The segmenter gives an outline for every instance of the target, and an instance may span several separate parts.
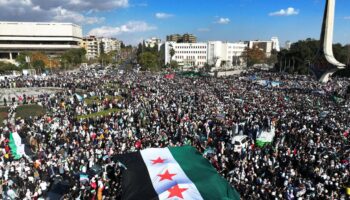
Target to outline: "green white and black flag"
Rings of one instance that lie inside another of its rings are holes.
[[[184,147],[153,148],[134,153],[127,154],[119,156],[116,159],[124,164],[127,168],[123,173],[123,200],[178,200],[182,199],[187,200],[231,200],[240,199],[239,194],[229,184],[225,179],[221,177],[208,161],[198,152],[193,147],[188,146]]]

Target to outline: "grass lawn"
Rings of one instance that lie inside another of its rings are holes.
[[[0,126],[4,120],[7,119],[8,111],[8,107],[1,107],[0,110]]]
[[[24,119],[29,118],[30,116],[34,117],[35,116],[40,116],[45,114],[46,110],[42,107],[34,104],[35,105],[27,105],[19,106],[16,111],[16,118],[19,117],[23,118]]]
[[[93,97],[92,97],[84,99],[84,101],[87,105],[91,105],[95,102],[98,103],[102,102],[99,100],[99,97],[95,96]],[[118,101],[122,99],[122,97],[120,96],[106,96],[105,98],[109,99],[107,100],[112,100],[114,99]]]
[[[95,118],[103,116],[106,116],[110,114],[111,113],[117,112],[121,111],[121,110],[117,108],[113,108],[113,109],[104,110],[99,112],[86,115],[82,115],[77,117],[79,119],[84,119]]]
[[[45,110],[43,107],[33,104],[35,105],[22,105],[17,107],[16,118],[20,117],[21,118],[25,119],[30,117],[31,115],[32,117],[37,116],[43,115],[45,114]],[[3,120],[7,119],[9,107],[1,107],[0,110],[0,125],[3,121]]]

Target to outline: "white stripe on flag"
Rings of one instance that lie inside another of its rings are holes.
[[[14,140],[14,142],[17,147],[21,145],[22,143],[21,142],[21,138],[17,132],[13,132],[12,135],[12,136]]]
[[[172,195],[169,190],[177,186],[181,189],[187,189],[181,193],[183,199],[199,200],[203,200],[203,199],[195,185],[187,176],[184,172],[181,167],[176,161],[167,147],[163,149],[154,148],[142,150],[141,155],[147,167],[148,172],[150,176],[153,186],[158,195],[160,200],[177,199],[182,199],[179,197],[174,197],[168,198]],[[170,174],[177,174],[173,176],[172,175],[171,180],[166,179],[161,181],[161,177],[159,175],[164,175],[167,171]],[[153,164],[152,160],[156,160],[159,158],[165,161],[161,163]]]

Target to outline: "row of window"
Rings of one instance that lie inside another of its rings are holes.
[[[175,46],[175,49],[206,49],[206,46]]]
[[[241,47],[229,46],[229,49],[239,49],[240,50],[245,49],[245,47]]]
[[[196,56],[175,56],[175,59],[196,59]],[[205,60],[208,58],[205,56],[197,56],[197,59]]]
[[[205,54],[208,52],[204,51],[175,51],[175,53],[180,54]]]
[[[228,54],[241,54],[243,52],[241,51],[228,51]]]
[[[29,41],[11,40],[12,41],[6,40],[2,40],[1,39],[0,44],[9,44],[7,45],[15,44],[32,45],[78,45],[78,42],[76,41]]]
[[[184,62],[183,64],[186,66],[204,66],[206,62],[197,62],[197,65],[196,62]]]

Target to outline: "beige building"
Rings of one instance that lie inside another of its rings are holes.
[[[181,41],[179,40],[183,37],[179,34],[174,34],[166,36],[166,41],[169,42],[176,42]]]
[[[118,40],[114,38],[98,38],[94,36],[87,36],[85,37],[84,37],[80,44],[81,47],[85,49],[87,53],[86,56],[88,60],[95,59],[99,57],[102,52],[107,54],[108,53],[114,51],[120,52],[121,48],[121,41]]]
[[[197,38],[193,34],[189,34],[187,33],[183,35],[177,34],[168,35],[166,38],[167,40],[167,42],[171,42],[186,43],[195,43],[197,42]]]
[[[95,59],[99,56],[100,52],[100,47],[98,39],[94,36],[88,36],[83,38],[80,44],[80,46],[86,50],[86,57],[88,60]]]
[[[184,34],[182,37],[182,41],[180,42],[187,43],[196,43],[197,41],[196,35],[195,37],[193,34],[186,34],[188,33]]]

